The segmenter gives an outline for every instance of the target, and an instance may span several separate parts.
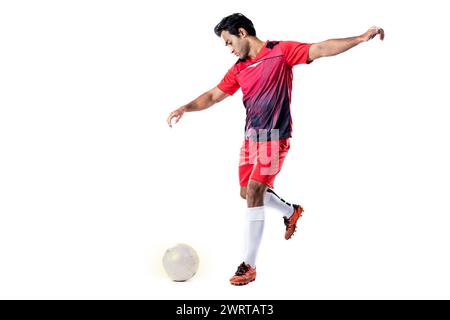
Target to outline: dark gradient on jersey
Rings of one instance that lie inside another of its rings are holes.
[[[267,48],[271,47],[271,52],[265,57],[252,65],[249,66],[237,74],[237,78],[244,94],[244,103],[246,110],[246,123],[245,127],[246,135],[246,139],[255,137],[248,134],[250,129],[256,130],[258,141],[271,140],[271,129],[279,129],[279,139],[291,137],[292,126],[290,112],[290,92],[292,80],[292,68],[286,63],[280,50],[276,50],[277,46],[269,41]],[[259,134],[261,129],[268,134],[264,137],[265,134]],[[251,78],[258,79],[253,81],[247,81]]]
[[[268,41],[254,60],[240,60],[232,67],[219,85],[223,91],[232,94],[240,87],[243,93],[243,102],[246,109],[245,139],[271,140],[290,138],[292,130],[292,120],[290,112],[291,97],[293,74],[292,67],[297,64],[306,63],[307,52],[309,48],[309,44],[289,42]],[[273,134],[273,139],[271,133],[274,129],[278,130],[278,135]]]

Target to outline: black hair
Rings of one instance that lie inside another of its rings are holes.
[[[220,23],[218,23],[214,29],[215,34],[220,37],[223,30],[224,31],[228,31],[231,35],[239,36],[239,28],[242,28],[246,30],[248,34],[252,36],[256,36],[256,32],[254,27],[252,21],[240,13],[236,13],[223,18]]]

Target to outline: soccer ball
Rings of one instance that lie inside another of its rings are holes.
[[[184,244],[177,244],[176,246],[168,249],[165,253],[163,257],[163,265],[165,270],[170,278],[174,281],[186,281],[193,277],[196,273],[198,269],[199,263],[199,258],[197,254],[193,248],[188,245]]]

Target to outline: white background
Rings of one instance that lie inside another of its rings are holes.
[[[0,6],[0,299],[10,299],[347,299],[450,298],[450,224],[449,75],[448,17],[443,1],[274,1],[1,1]],[[336,57],[319,59],[310,65],[295,67],[292,109],[294,128],[290,151],[274,188],[287,201],[301,203],[306,210],[294,239],[285,242],[282,221],[275,212],[267,212],[265,233],[258,261],[258,280],[245,287],[233,287],[227,282],[242,259],[242,249],[245,202],[239,196],[237,167],[245,116],[241,92],[204,112],[187,114],[172,130],[165,123],[168,113],[218,84],[235,59],[212,30],[222,17],[240,11],[253,20],[260,39],[312,42],[361,34],[374,24],[383,27],[387,33],[384,43],[377,38]],[[165,276],[161,261],[164,250],[182,241],[196,248],[201,260],[198,274],[188,283],[173,283]]]

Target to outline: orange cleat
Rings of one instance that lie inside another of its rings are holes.
[[[302,212],[304,211],[302,207],[294,204],[294,211],[291,217],[290,218],[284,217],[284,223],[286,227],[285,238],[287,240],[289,240],[292,236],[296,230],[296,226],[298,219],[302,216]]]
[[[249,264],[245,264],[245,262],[243,262],[239,265],[237,270],[234,276],[230,279],[230,283],[233,285],[238,286],[246,285],[256,279],[256,269],[252,268]]]

